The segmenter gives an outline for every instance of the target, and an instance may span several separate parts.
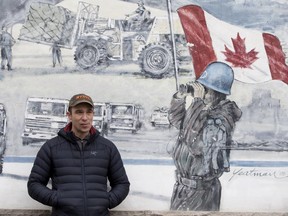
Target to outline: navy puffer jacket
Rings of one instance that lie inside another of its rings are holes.
[[[45,205],[52,206],[52,215],[63,216],[104,216],[109,215],[109,209],[116,207],[125,199],[128,194],[130,185],[119,151],[113,143],[100,135],[98,131],[92,127],[90,131],[91,135],[83,150],[81,151],[71,131],[71,123],[59,131],[58,136],[46,142],[40,149],[34,162],[28,182],[28,192],[31,197]],[[112,188],[108,191],[107,189],[107,178]],[[51,177],[52,187],[46,187]]]

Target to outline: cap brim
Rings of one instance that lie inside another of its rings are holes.
[[[90,102],[86,100],[78,100],[78,101],[70,105],[69,107],[74,107],[82,103],[84,103],[88,104],[93,107],[94,106],[93,103]]]

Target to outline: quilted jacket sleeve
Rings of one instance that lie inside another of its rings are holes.
[[[50,177],[51,164],[50,155],[50,149],[46,142],[40,149],[35,159],[28,181],[27,185],[29,194],[32,198],[45,205],[53,206],[57,205],[57,192],[47,187],[48,182]]]
[[[117,206],[118,205],[125,199],[129,192],[130,184],[128,177],[125,170],[121,156],[118,150],[114,144],[112,147],[111,154],[111,158],[110,165],[108,173],[108,178],[110,183],[111,189],[109,192],[109,196],[110,202],[109,208],[111,209]]]

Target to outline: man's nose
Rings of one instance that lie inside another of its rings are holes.
[[[82,119],[86,120],[87,118],[88,120],[88,114],[87,113],[83,113]]]

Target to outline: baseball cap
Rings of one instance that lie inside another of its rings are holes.
[[[81,93],[82,94],[77,94],[73,96],[72,97],[69,102],[69,107],[73,107],[81,103],[86,103],[92,106],[93,108],[94,106],[93,102],[90,96],[86,95]]]

